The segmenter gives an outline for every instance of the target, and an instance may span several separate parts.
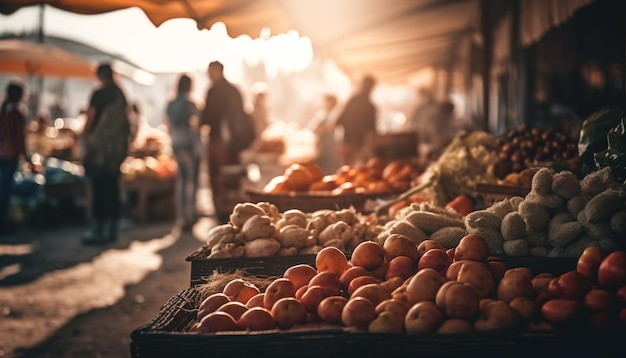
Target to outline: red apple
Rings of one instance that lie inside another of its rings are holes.
[[[239,330],[236,320],[229,314],[225,312],[215,311],[210,313],[203,317],[199,324],[198,329],[198,333],[209,333],[231,331],[235,331]]]
[[[214,293],[205,298],[201,303],[198,310],[197,316],[197,320],[201,321],[203,317],[217,310],[221,306],[226,303],[231,301],[230,297],[223,293],[219,292],[218,293]]]
[[[457,281],[468,284],[475,288],[478,294],[479,298],[484,298],[492,296],[495,291],[495,283],[491,272],[487,269],[485,264],[478,262],[469,260],[463,260],[459,262],[465,262],[461,267],[457,276]]]
[[[427,268],[432,268],[443,276],[445,276],[447,269],[451,265],[452,261],[445,251],[440,249],[430,249],[424,253],[424,255],[420,257],[418,264],[418,271]]]
[[[576,300],[580,300],[584,297],[586,293],[590,291],[592,287],[592,282],[588,277],[577,271],[571,270],[551,280],[548,287],[548,294],[554,298],[560,298]]]
[[[263,292],[256,295],[251,298],[246,302],[246,306],[250,308],[253,307],[264,307],[264,300],[265,292],[264,294]]]
[[[434,303],[437,293],[441,287],[446,281],[444,277],[438,272],[431,268],[425,268],[420,270],[410,279],[406,288],[406,296],[408,304],[413,305],[423,301],[429,301]]]
[[[429,239],[426,239],[418,244],[417,248],[418,252],[418,257],[422,257],[426,252],[432,249],[437,249],[445,251],[447,250],[437,241]]]
[[[595,282],[597,279],[598,270],[601,263],[605,256],[603,252],[599,247],[595,246],[590,246],[585,248],[583,252],[579,257],[577,263],[576,270],[582,274]]]
[[[323,299],[319,304],[317,308],[317,313],[320,319],[325,322],[331,324],[341,324],[341,320],[342,312],[344,307],[348,301],[348,299],[342,296],[331,296]]]
[[[607,290],[598,288],[599,289],[593,289],[587,292],[583,299],[583,302],[591,312],[602,312],[613,315],[618,311],[619,305],[618,298],[613,294]]]
[[[323,299],[327,297],[333,297],[328,295],[326,290],[322,286],[316,285],[312,285],[314,286],[309,286],[300,299],[304,306],[308,312],[317,312],[318,306]]]
[[[304,285],[309,283],[310,279],[317,274],[317,270],[312,266],[308,264],[297,264],[286,269],[284,273],[283,272],[283,277],[289,279],[293,283],[296,290]]]
[[[437,293],[435,301],[436,304],[448,318],[472,319],[478,314],[479,308],[479,303],[480,299],[476,290],[470,285],[461,282],[453,281],[448,281],[442,285]]]
[[[380,284],[381,282],[382,281],[372,276],[359,276],[354,279],[349,283],[348,290],[348,297],[351,297],[356,290],[360,287],[369,284]]]
[[[225,312],[229,314],[236,320],[238,320],[241,316],[244,313],[249,309],[246,305],[240,302],[236,301],[232,301],[226,303],[219,307],[217,311]]]
[[[465,334],[475,332],[475,329],[472,324],[468,320],[457,318],[451,318],[443,321],[435,333],[442,334]]]
[[[614,290],[626,285],[626,252],[622,251],[615,251],[608,254],[602,261],[598,269],[598,281],[600,285],[606,288]]]
[[[389,265],[386,272],[385,279],[388,280],[393,277],[400,277],[406,280],[408,278],[414,273],[415,269],[415,261],[407,256],[397,256],[389,261]]]
[[[512,300],[509,304],[512,309],[516,311],[524,322],[529,322],[535,318],[539,312],[539,307],[531,300],[525,297],[517,297]]]
[[[377,314],[375,318],[372,320],[370,322],[367,329],[369,333],[390,333],[399,334],[404,332],[404,317],[393,311],[384,311]]]
[[[489,247],[485,239],[480,235],[473,233],[464,236],[459,242],[455,249],[454,256],[454,260],[468,260],[481,262],[485,262],[489,256],[490,252]]]
[[[444,316],[442,312],[433,302],[427,301],[422,301],[410,307],[405,317],[405,329],[408,334],[418,334],[432,332],[436,331],[444,320]]]
[[[369,324],[376,316],[375,305],[368,299],[364,297],[356,297],[354,298],[350,298],[342,310],[342,322],[344,326],[358,328],[356,329],[366,330]]]
[[[580,301],[559,298],[549,300],[542,305],[541,310],[541,314],[548,322],[557,326],[568,326],[570,327],[578,325],[585,322],[587,311],[585,305]]]
[[[503,262],[497,261],[493,261],[493,260],[488,262],[487,267],[492,274],[495,284],[497,285],[504,275],[507,269]]]
[[[626,306],[626,285],[624,285],[616,291],[616,297],[621,305]]]
[[[508,269],[500,281],[496,290],[497,298],[508,303],[516,297],[525,297],[531,299],[534,297],[534,290],[532,284],[532,274],[529,269],[518,267],[519,268]]]
[[[517,327],[521,322],[520,317],[517,312],[504,301],[496,300],[495,301],[488,303],[484,309],[480,312],[480,316],[474,323],[474,327],[479,331],[492,331],[512,329]]]
[[[348,292],[348,287],[350,282],[355,278],[361,276],[371,276],[369,271],[363,267],[359,266],[353,266],[344,271],[344,272],[339,279],[341,288],[344,292]]]
[[[297,324],[305,323],[307,317],[307,313],[306,309],[301,301],[293,297],[284,297],[275,302],[271,310],[272,315],[278,327],[283,330],[291,328]]]
[[[376,313],[380,313],[384,311],[392,311],[403,317],[406,315],[409,307],[402,301],[394,298],[390,298],[383,301],[379,303],[376,307]]]
[[[357,245],[353,251],[351,256],[350,261],[354,266],[361,266],[369,270],[373,270],[379,267],[383,262],[385,258],[385,252],[383,246],[377,242],[367,240],[369,241],[364,241]]]
[[[240,278],[236,278],[228,282],[224,287],[222,291],[225,294],[233,301],[238,301],[245,304],[249,299],[259,293],[260,293],[260,290],[257,286],[250,282]]]
[[[387,299],[391,299],[391,292],[383,286],[376,283],[367,284],[360,287],[354,291],[350,298],[361,297],[367,298],[376,306],[381,302]]]
[[[390,234],[385,240],[383,244],[383,248],[385,253],[386,260],[390,262],[394,258],[398,256],[406,256],[410,258],[414,262],[418,262],[418,252],[417,247],[413,241],[408,237],[404,235],[400,234]]]
[[[271,311],[263,307],[252,307],[245,312],[239,319],[236,324],[243,330],[257,331],[274,329],[276,327],[276,323],[272,315]]]
[[[294,285],[289,279],[285,278],[277,278],[268,285],[265,291],[264,300],[264,307],[270,310],[275,302],[282,298],[287,297],[295,297],[295,290]]]
[[[341,291],[341,285],[339,280],[339,276],[332,272],[328,271],[323,271],[315,275],[309,282],[309,287],[316,285],[322,286],[326,291],[326,296],[338,295]]]

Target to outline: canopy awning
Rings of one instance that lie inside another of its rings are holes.
[[[40,4],[46,4],[63,10],[81,14],[97,14],[132,7],[140,7],[157,27],[170,18],[190,18],[195,20],[200,28],[210,28],[215,22],[224,22],[230,36],[248,35],[254,38],[258,37],[264,28],[269,28],[272,34],[284,33],[292,29],[311,39],[315,51],[325,57],[332,58],[345,72],[355,75],[369,72],[385,82],[405,82],[407,75],[429,66],[448,66],[450,59],[460,60],[455,55],[462,38],[477,34],[479,19],[479,0],[403,0],[395,1],[373,0],[213,0],[113,0],[86,1],[82,0],[5,0],[0,3],[0,13],[9,14],[22,7]]]

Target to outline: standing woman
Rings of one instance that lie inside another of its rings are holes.
[[[86,175],[90,180],[92,197],[91,206],[94,220],[92,230],[83,237],[83,244],[104,244],[116,241],[118,233],[118,225],[121,203],[120,181],[121,177],[120,166],[126,157],[131,139],[131,129],[128,114],[128,107],[125,95],[114,79],[112,68],[107,64],[101,64],[97,70],[97,76],[102,86],[92,93],[87,114],[87,120],[83,131],[84,143],[84,164]]]
[[[177,179],[175,188],[177,224],[184,230],[189,230],[196,221],[196,194],[197,190],[201,148],[200,137],[198,129],[198,110],[195,104],[188,98],[192,87],[192,79],[186,75],[181,75],[179,79],[176,98],[169,102],[166,110],[174,157],[177,163]]]
[[[0,108],[0,233],[11,233],[15,228],[10,226],[8,218],[13,177],[18,165],[20,158],[25,160],[32,167],[30,159],[26,154],[25,147],[25,138],[26,106],[22,101],[24,94],[24,86],[18,82],[10,82],[7,87],[6,92],[6,97]]]

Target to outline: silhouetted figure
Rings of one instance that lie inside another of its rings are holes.
[[[224,78],[223,71],[224,67],[219,61],[212,61],[208,67],[208,75],[212,83],[205,100],[205,106],[201,114],[200,124],[209,126],[208,165],[214,205],[219,215],[219,190],[216,186],[219,181],[221,169],[224,165],[240,164],[239,155],[244,148],[238,142],[240,131],[251,129],[254,134],[254,123],[250,122],[248,126],[253,128],[238,128],[234,123],[247,114],[244,112],[242,97],[238,89]],[[226,218],[219,218],[221,222]]]
[[[375,135],[377,126],[377,110],[370,98],[370,94],[375,85],[375,81],[373,77],[368,75],[363,78],[360,90],[349,99],[337,120],[337,125],[343,127],[343,137],[340,149],[343,164],[353,165],[358,160],[363,159],[361,154],[364,149],[367,139]]]
[[[317,136],[317,163],[325,174],[331,174],[335,172],[340,165],[338,146],[335,136],[335,123],[337,115],[336,111],[337,107],[337,97],[332,94],[325,94],[323,97],[323,106],[313,117],[307,125]]]
[[[175,189],[175,199],[177,223],[184,230],[190,229],[197,219],[196,214],[196,196],[198,185],[198,177],[201,152],[201,143],[198,128],[198,110],[195,104],[190,100],[189,96],[192,86],[192,79],[186,75],[181,75],[178,82],[176,98],[169,102],[166,109],[168,125],[171,137],[171,143],[174,157],[177,163],[177,173]]]
[[[83,237],[83,244],[105,244],[117,240],[118,230],[118,222],[121,204],[120,181],[121,175],[120,166],[126,157],[131,139],[131,130],[127,111],[128,107],[125,95],[114,79],[112,68],[107,64],[101,64],[96,71],[101,87],[94,91],[91,96],[87,113],[87,118],[83,132],[84,150],[84,164],[86,175],[91,183],[91,205],[93,217],[93,226],[90,232]]]
[[[24,85],[19,82],[11,82],[7,85],[6,92],[6,96],[0,108],[0,234],[6,234],[14,232],[17,228],[13,223],[9,221],[9,212],[13,182],[13,178],[18,166],[20,159],[25,160],[32,169],[32,164],[26,152],[25,146],[26,132],[25,133],[27,106],[23,103],[24,89]]]

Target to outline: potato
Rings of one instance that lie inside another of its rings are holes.
[[[580,182],[581,188],[581,194],[586,195],[595,196],[604,191],[610,188],[615,188],[618,184],[613,180],[610,167],[605,167],[589,174],[583,178]]]
[[[552,192],[565,199],[569,199],[580,194],[581,191],[580,182],[576,176],[572,172],[568,171],[562,171],[554,175],[553,174],[551,188]]]
[[[522,216],[517,211],[513,211],[504,216],[501,225],[501,232],[502,236],[505,241],[514,240],[523,238],[526,234],[526,224]]]
[[[464,228],[464,223],[462,219],[454,219],[447,216],[425,211],[414,211],[406,216],[405,220],[414,226],[421,229],[427,234],[431,234],[442,228],[449,227],[459,227]]]
[[[564,257],[565,248],[553,248],[548,251],[547,257]]]
[[[583,229],[585,233],[589,238],[593,240],[610,239],[614,238],[615,235],[611,229],[610,223],[607,221],[602,221],[604,222],[594,223],[588,222],[583,225]]]
[[[529,250],[529,254],[530,256],[539,257],[547,257],[549,252],[549,249],[543,246],[539,246],[535,247],[531,247]]]
[[[540,195],[546,195],[550,192],[552,183],[553,173],[551,169],[545,167],[540,169],[536,172],[532,178],[531,185],[531,191],[533,191]]]
[[[567,246],[576,240],[578,236],[582,233],[583,229],[581,224],[576,221],[567,222],[563,223],[557,221],[553,225],[551,224],[548,231],[548,236],[547,240],[550,245],[556,248],[563,248]]]
[[[257,238],[259,239],[252,240],[245,243],[244,250],[244,256],[253,258],[260,257],[269,257],[276,256],[280,249],[281,245],[279,241],[273,238]]]
[[[585,214],[589,222],[596,222],[610,218],[614,213],[623,207],[623,199],[620,191],[612,189],[607,189],[590,199],[585,206]]]
[[[466,215],[464,222],[466,227],[468,230],[473,229],[482,228],[499,229],[501,225],[501,219],[495,214],[486,210],[477,210]]]
[[[467,231],[463,228],[457,227],[446,227],[438,230],[431,235],[430,235],[429,239],[434,240],[447,249],[456,247],[464,236],[467,235]]]
[[[418,244],[427,239],[428,239],[428,235],[421,229],[404,220],[397,220],[388,230],[390,234],[400,234],[404,235],[408,237],[416,244]]]
[[[298,254],[298,248],[294,247],[281,247],[276,256],[294,256]]]
[[[564,199],[556,194],[552,194],[540,195],[532,190],[526,197],[525,201],[533,202],[547,209],[552,209],[550,210],[559,209],[565,207],[566,203]]]
[[[538,230],[527,228],[526,233],[526,240],[531,247],[542,247],[546,245],[547,241],[547,235],[545,232]]]
[[[493,213],[498,216],[501,220],[508,214],[514,210],[508,198],[507,198],[500,201],[493,203],[490,207],[486,209],[489,212]]]
[[[584,209],[584,208],[586,204],[591,198],[591,196],[587,195],[580,195],[572,197],[568,200],[566,205],[567,209],[572,216],[574,217],[578,217],[579,212]]]
[[[610,227],[613,232],[619,235],[626,235],[626,210],[620,210],[612,215],[610,221]]]
[[[520,196],[514,196],[509,198],[509,203],[514,211],[517,211],[520,203],[523,201],[524,201],[525,198]]]
[[[525,240],[521,239],[506,241],[503,244],[503,250],[506,255],[511,256],[524,256],[528,255],[529,251],[529,245]]]
[[[525,200],[519,204],[518,211],[525,221],[528,227],[538,230],[543,229],[548,223],[550,216],[546,209],[542,206],[536,203],[529,201]]]
[[[602,239],[597,242],[599,247],[601,248],[603,252],[612,252],[620,249],[620,247],[616,241],[611,239]]]

